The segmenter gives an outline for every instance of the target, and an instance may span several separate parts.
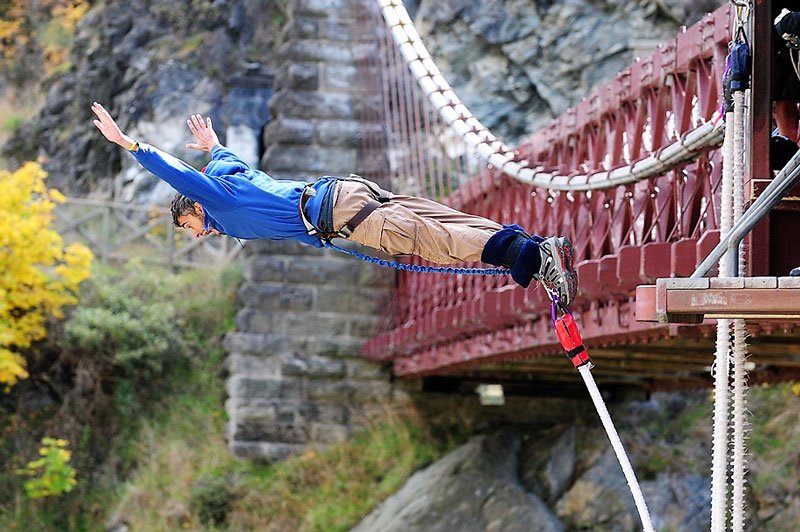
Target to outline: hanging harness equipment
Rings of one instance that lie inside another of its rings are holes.
[[[328,176],[322,178],[337,181],[355,181],[364,184],[376,198],[370,199],[340,230],[323,230],[315,226],[307,215],[305,208],[310,198],[315,197],[317,193],[312,184],[307,184],[302,191],[299,206],[299,213],[308,234],[313,236],[317,236],[324,242],[328,243],[334,238],[348,238],[356,227],[362,223],[368,216],[382,204],[388,202],[391,198],[391,193],[382,189],[365,179],[355,174],[350,174],[348,178]]]

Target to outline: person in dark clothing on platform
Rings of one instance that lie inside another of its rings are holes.
[[[788,138],[792,143],[798,144],[798,125],[800,121],[800,111],[797,106],[800,102],[800,64],[798,64],[798,53],[800,53],[800,11],[790,11],[785,9],[775,18],[774,25],[777,37],[774,41],[774,57],[772,83],[772,99],[774,103],[774,115],[779,135]]]
[[[274,179],[265,173],[253,169],[220,143],[209,119],[194,115],[186,122],[196,141],[186,148],[209,152],[212,159],[201,172],[174,157],[124,134],[110,115],[99,103],[93,103],[92,110],[98,119],[93,122],[107,140],[127,149],[144,168],[168,183],[180,193],[172,203],[173,222],[197,237],[213,234],[224,234],[243,239],[265,238],[277,240],[292,239],[323,248],[333,237],[345,238],[394,255],[417,255],[433,263],[448,264],[481,260],[489,264],[508,267],[515,282],[526,288],[536,278],[566,306],[574,300],[577,288],[577,276],[573,267],[573,247],[566,237],[543,237],[528,235],[519,225],[503,225],[485,218],[461,212],[428,199],[392,194],[371,181],[354,176],[347,178],[324,177],[311,183]]]

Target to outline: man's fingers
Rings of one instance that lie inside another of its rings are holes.
[[[207,127],[210,129],[212,128],[212,122],[210,117],[207,117],[206,120]]]

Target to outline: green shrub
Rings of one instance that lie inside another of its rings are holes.
[[[196,481],[191,490],[190,509],[197,516],[201,523],[207,526],[220,526],[224,524],[231,509],[235,494],[232,488],[233,483],[232,479],[226,476],[216,476],[207,474]]]

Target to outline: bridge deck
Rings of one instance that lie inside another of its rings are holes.
[[[800,319],[800,277],[742,277],[738,278],[703,278],[699,279],[683,278],[658,279],[656,285],[638,286],[636,294],[636,321],[670,323],[701,323],[703,319],[722,318],[767,319]]]

